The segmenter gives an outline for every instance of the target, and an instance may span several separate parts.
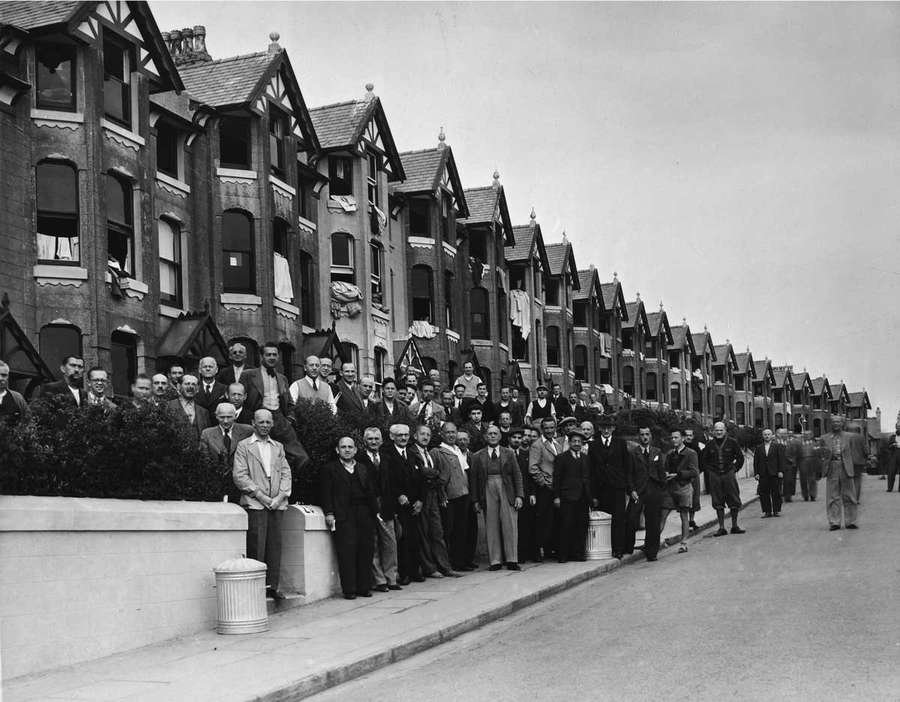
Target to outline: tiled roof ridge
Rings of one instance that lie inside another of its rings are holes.
[[[319,106],[316,106],[309,109],[310,112],[318,111],[326,109],[331,109],[337,107],[343,107],[352,104],[357,104],[366,101],[359,99],[351,99],[349,100],[341,101]]]
[[[401,157],[406,156],[419,154],[438,151],[442,150],[441,147],[429,147],[431,148],[426,148],[415,150],[400,152]],[[443,148],[450,148],[448,144],[448,146]]]
[[[182,66],[178,69],[180,73],[187,71],[193,71],[199,69],[207,68],[213,65],[219,65],[230,62],[252,58],[256,58],[262,56],[267,55],[267,51],[259,51],[261,52],[256,52],[207,61],[200,63]]]

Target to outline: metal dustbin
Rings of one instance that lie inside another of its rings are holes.
[[[611,514],[600,511],[589,511],[589,524],[586,548],[586,560],[600,560],[612,558],[611,533]]]
[[[266,600],[266,563],[246,558],[237,558],[220,563],[214,570],[216,580],[218,629],[218,634],[246,634],[262,632],[268,630],[268,616]]]

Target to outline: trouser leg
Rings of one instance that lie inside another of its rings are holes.
[[[501,521],[500,512],[502,496],[502,481],[500,476],[488,476],[486,491],[486,502],[484,510],[485,526],[488,553],[490,564],[494,565],[502,562],[502,550]]]
[[[357,540],[358,536],[356,518],[352,508],[347,518],[336,524],[334,534],[334,541],[337,554],[338,566],[342,592],[346,594],[354,594],[358,593],[357,576]]]
[[[611,498],[611,514],[612,548],[614,554],[619,555],[624,554],[625,544],[625,537],[627,528],[625,515],[626,507],[626,494],[624,490],[618,489],[612,491]]]
[[[397,559],[398,553],[395,524],[394,519],[384,521],[376,519],[374,527],[372,570],[373,581],[375,585],[396,584],[398,576],[397,567]]]
[[[280,580],[282,541],[282,525],[284,510],[267,511],[267,520],[265,554],[265,560],[267,564],[267,586],[277,590]]]
[[[518,559],[520,563],[534,558],[535,554],[534,521],[534,507],[528,504],[527,499],[519,511],[517,516],[518,526]]]
[[[659,550],[662,512],[661,507],[661,494],[655,490],[649,489],[641,496],[644,503],[645,535],[644,552],[649,559],[657,556]]]
[[[373,558],[375,531],[374,519],[370,513],[368,507],[362,506],[356,508],[356,560],[355,567],[357,582],[357,593],[368,592],[372,589],[372,574],[370,566]]]
[[[538,487],[536,494],[535,517],[535,538],[538,546],[544,550],[544,555],[548,556],[554,549],[556,545],[553,541],[555,519],[552,489],[545,487]]]
[[[841,478],[841,497],[843,508],[844,521],[845,525],[855,524],[857,520],[858,500],[859,494],[859,479],[855,476],[849,476],[842,469]]]
[[[830,525],[841,525],[842,517],[842,496],[840,475],[843,468],[837,467],[832,467],[828,474],[826,485],[827,491],[827,512],[828,520]]]
[[[503,491],[501,482],[501,497],[499,505],[499,512],[503,550],[504,560],[508,563],[518,563],[518,529],[517,514],[514,506],[509,503],[509,498]]]

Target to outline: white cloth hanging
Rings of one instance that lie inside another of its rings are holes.
[[[275,252],[273,265],[274,271],[274,295],[276,299],[289,303],[293,301],[294,296],[289,264],[286,258],[278,252]]]
[[[510,319],[515,326],[519,327],[523,340],[527,340],[531,330],[531,305],[529,296],[524,290],[518,289],[514,289],[509,292],[510,302]]]

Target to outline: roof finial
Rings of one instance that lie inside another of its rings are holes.
[[[683,317],[682,322],[682,324],[683,328],[687,328],[687,322],[686,317]]]
[[[535,209],[533,206],[530,213],[530,217],[532,225],[534,224],[536,220],[536,216]]]
[[[660,300],[659,304],[659,308],[660,312],[663,312],[664,310],[664,305],[662,300]]]
[[[594,263],[590,263],[589,265],[589,269],[591,272],[595,271],[595,267]]]
[[[639,302],[641,301],[641,296],[640,292],[636,292],[636,301]]]
[[[730,339],[726,338],[726,345],[730,345]]]
[[[374,84],[371,82],[369,82],[365,84],[365,88],[367,95],[365,97],[370,98],[374,97]]]
[[[704,324],[704,333],[708,333],[708,328],[707,324]]]
[[[492,187],[496,190],[500,188],[500,180],[499,182],[500,174],[496,167],[493,173],[493,178]]]
[[[613,282],[616,283],[618,282],[618,277],[617,272],[614,271],[613,276]]]
[[[567,244],[569,243],[567,238],[566,231],[567,230],[563,229],[562,236],[562,242],[563,244]]]
[[[750,354],[750,348],[748,344],[746,347],[746,353]]]
[[[445,140],[446,142],[446,137],[443,126],[441,126],[438,137],[439,144],[438,147],[442,149],[446,147]]]
[[[279,53],[283,50],[278,43],[279,38],[280,40],[280,34],[276,31],[274,31],[269,34],[269,36],[271,43],[269,44],[268,51],[269,55]]]

